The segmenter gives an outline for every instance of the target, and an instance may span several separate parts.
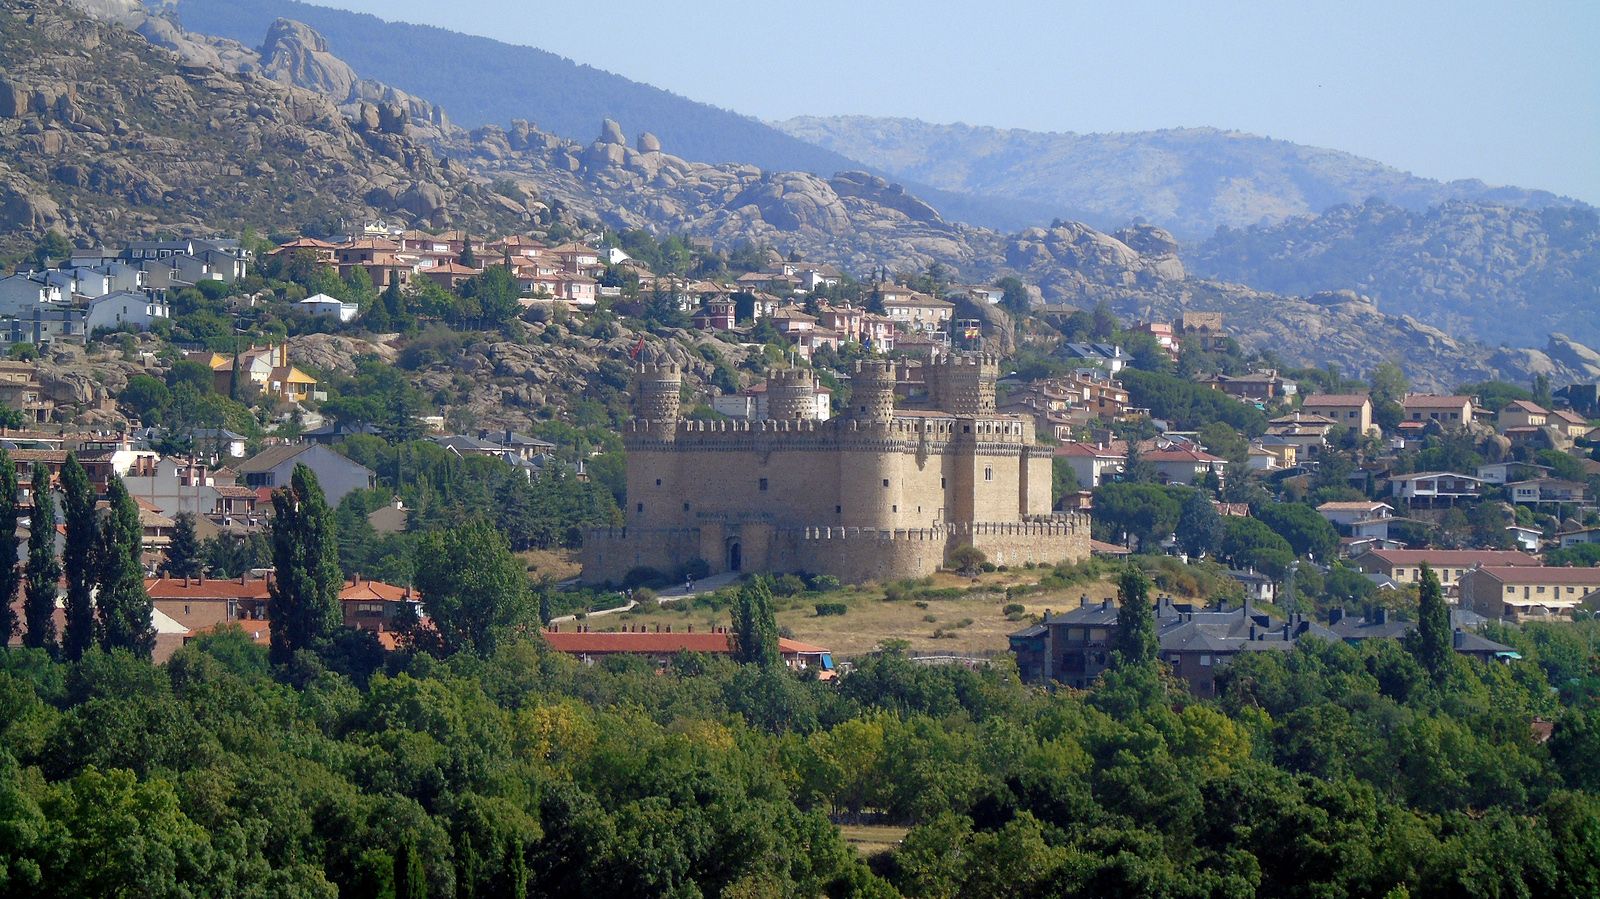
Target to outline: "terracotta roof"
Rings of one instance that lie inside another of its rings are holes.
[[[1510,581],[1533,584],[1587,586],[1600,588],[1600,568],[1592,567],[1501,566],[1485,566],[1478,570],[1484,574],[1504,582]]]
[[[244,498],[257,497],[257,489],[248,487],[232,485],[219,485],[213,488],[220,497],[227,498]]]
[[[1366,555],[1371,558],[1378,559],[1391,565],[1419,565],[1424,562],[1434,566],[1467,567],[1478,565],[1491,565],[1500,567],[1521,566],[1539,566],[1539,561],[1531,556],[1518,551],[1498,550],[1479,550],[1406,549],[1402,550],[1374,550]]]
[[[1311,394],[1304,399],[1303,406],[1359,406],[1370,401],[1370,396],[1358,394]]]
[[[1053,454],[1058,457],[1080,457],[1084,458],[1097,457],[1109,457],[1122,458],[1126,456],[1125,448],[1120,452],[1107,447],[1099,447],[1084,443],[1076,442],[1068,442],[1056,447]]]
[[[1569,410],[1557,410],[1550,415],[1570,424],[1582,425],[1587,426],[1588,420],[1581,416]]]
[[[1388,504],[1375,501],[1329,501],[1316,507],[1318,511],[1367,511],[1382,507],[1388,506]]]
[[[362,580],[357,583],[344,583],[339,596],[342,601],[402,601],[413,597],[406,588],[372,580]]]
[[[1503,407],[1501,411],[1505,411],[1514,409],[1532,414],[1549,414],[1547,410],[1537,404],[1528,401],[1516,400]]]
[[[191,579],[171,578],[158,578],[145,580],[146,589],[152,599],[214,600],[247,598],[264,600],[269,596],[268,584],[265,579],[247,579],[242,585],[238,579]]]
[[[1400,401],[1403,408],[1457,408],[1472,403],[1472,397],[1458,395],[1446,396],[1423,394],[1408,394]]]

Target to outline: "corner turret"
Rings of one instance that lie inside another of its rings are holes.
[[[768,376],[766,384],[767,402],[767,418],[777,420],[816,420],[816,382],[811,370],[800,368],[772,370]]]
[[[651,435],[668,440],[673,439],[680,412],[682,373],[678,365],[671,363],[657,364],[641,364],[635,371],[635,417]]]
[[[850,418],[863,423],[888,424],[893,420],[896,378],[893,363],[880,361],[861,361],[856,364],[852,374],[850,410]]]
[[[946,355],[930,361],[926,373],[931,403],[937,409],[958,415],[969,416],[993,415],[996,410],[996,384],[998,377],[999,357],[989,353],[974,353],[959,355]]]

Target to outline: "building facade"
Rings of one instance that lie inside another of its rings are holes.
[[[1051,451],[1035,443],[1032,418],[995,412],[996,357],[942,357],[927,366],[928,408],[896,409],[894,366],[885,362],[861,362],[854,371],[851,401],[838,417],[822,422],[806,416],[816,399],[811,379],[791,378],[768,385],[765,419],[727,422],[686,421],[679,418],[681,374],[675,364],[644,366],[639,370],[635,417],[623,431],[628,457],[626,527],[589,532],[583,550],[585,582],[618,581],[636,567],[668,571],[700,558],[715,572],[803,570],[855,582],[922,576],[938,569],[951,549],[971,543],[996,563],[1055,562],[1088,556],[1088,517],[1051,514]]]

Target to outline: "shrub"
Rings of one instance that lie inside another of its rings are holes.
[[[969,575],[983,565],[987,564],[987,557],[982,551],[971,545],[967,544],[958,547],[949,553],[948,562],[952,569]],[[992,565],[989,570],[993,570]]]
[[[685,580],[690,579],[701,580],[710,575],[710,565],[705,559],[697,557],[684,563],[681,568],[681,577],[675,580]]]
[[[785,574],[773,580],[772,591],[775,596],[791,596],[806,591],[805,583],[799,576],[792,574]]]
[[[991,573],[998,570],[998,566],[992,563],[986,561],[981,563],[980,563],[978,567],[980,571],[987,573]]]
[[[811,589],[820,592],[829,592],[841,589],[842,585],[838,578],[830,575],[816,575],[810,578]]]
[[[1019,615],[1025,612],[1025,606],[1019,603],[1008,603],[1003,607],[1002,612],[1008,616],[1015,614]]]
[[[923,615],[923,621],[931,623],[938,621],[937,616],[931,614]]]
[[[815,603],[815,612],[818,617],[842,615],[846,614],[847,610],[846,604],[841,602]]]
[[[927,601],[923,601],[919,600],[919,601],[914,602],[914,606],[920,609],[925,609],[929,608],[929,604]]]
[[[654,605],[658,595],[655,590],[646,587],[636,588],[633,594],[633,599],[641,605]]]
[[[955,628],[964,628],[969,627],[974,623],[974,619],[970,618],[964,618],[955,623]]]
[[[648,566],[638,566],[628,571],[623,579],[622,586],[626,589],[636,588],[644,586],[655,587],[660,587],[672,582],[672,578],[659,570]]]

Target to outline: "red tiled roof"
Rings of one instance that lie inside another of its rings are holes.
[[[1600,568],[1592,567],[1501,566],[1483,566],[1481,572],[1503,582],[1513,581],[1519,583],[1600,587]]]
[[[263,579],[247,579],[242,585],[238,579],[221,580],[217,579],[189,579],[187,583],[182,578],[157,578],[145,580],[146,590],[153,599],[219,600],[244,598],[265,600],[269,594],[267,581]]]
[[[1423,394],[1408,394],[1400,401],[1403,408],[1458,408],[1472,402],[1471,397],[1465,396],[1446,396]]]
[[[1402,550],[1374,550],[1366,555],[1392,565],[1419,565],[1424,562],[1434,566],[1467,567],[1478,565],[1507,567],[1514,566],[1539,566],[1539,560],[1519,551],[1495,550],[1476,550],[1406,549]]]
[[[363,580],[353,584],[346,582],[341,589],[340,596],[341,601],[401,601],[412,597],[406,588],[372,580]]]
[[[1370,397],[1366,395],[1354,394],[1315,394],[1307,396],[1304,400],[1303,406],[1359,406],[1370,401]]]
[[[1530,401],[1516,400],[1503,407],[1501,411],[1514,409],[1532,414],[1548,414],[1548,410]]]
[[[1202,462],[1211,463],[1225,461],[1220,458],[1202,451],[1177,448],[1164,449],[1143,454],[1142,459],[1149,462]]]

